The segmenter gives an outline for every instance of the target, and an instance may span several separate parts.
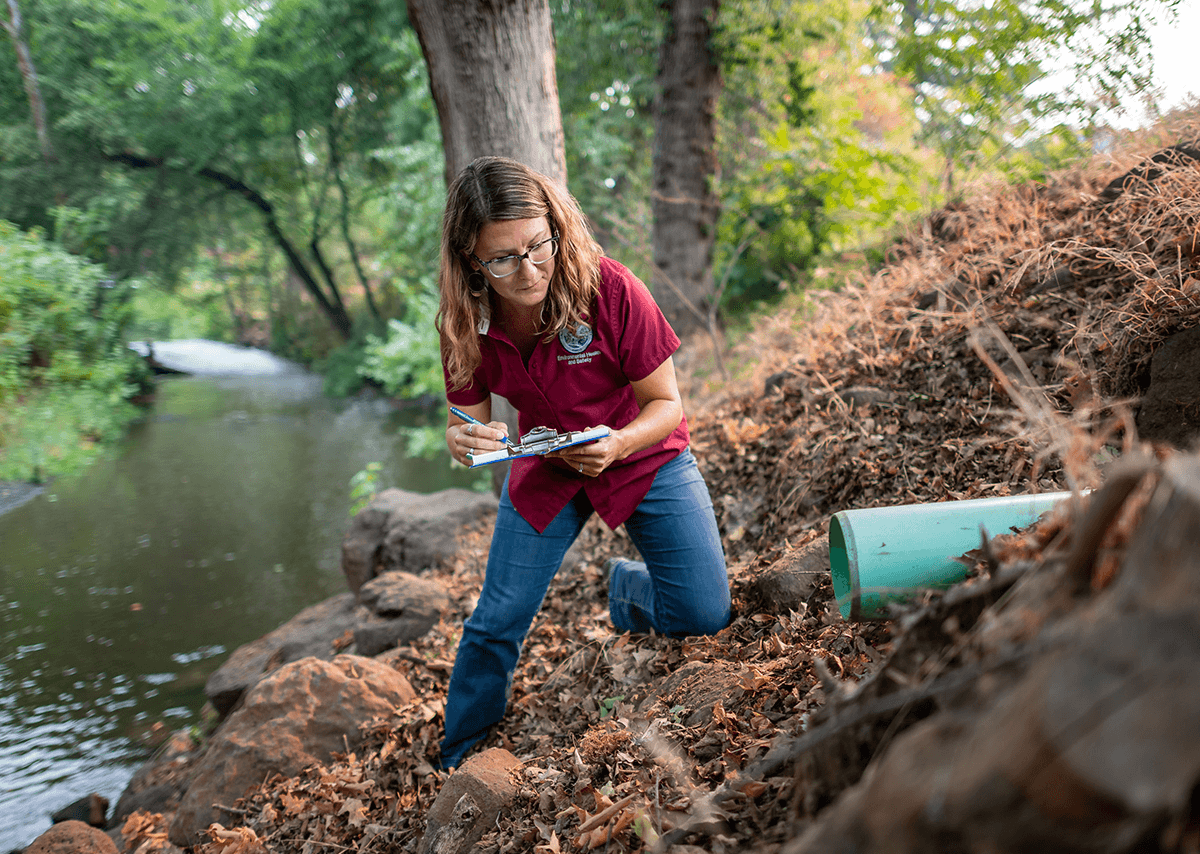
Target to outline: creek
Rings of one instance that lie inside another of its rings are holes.
[[[0,516],[0,853],[27,845],[51,825],[49,814],[94,791],[115,803],[133,771],[151,754],[155,735],[198,724],[206,678],[233,650],[284,623],[303,608],[347,589],[340,571],[340,543],[350,521],[350,478],[373,460],[381,463],[380,483],[419,492],[474,485],[480,475],[451,465],[444,450],[428,459],[406,453],[410,427],[437,427],[442,414],[419,408],[398,410],[384,400],[332,401],[322,395],[320,378],[261,352],[191,341],[180,357],[197,373],[160,378],[154,406],[115,452],[76,477],[53,483],[32,500]]]

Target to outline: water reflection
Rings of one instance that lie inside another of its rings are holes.
[[[319,378],[298,373],[263,377],[175,377],[162,381],[154,412],[134,429],[119,455],[0,517],[0,852],[27,844],[49,825],[49,813],[93,791],[115,800],[147,749],[139,738],[155,721],[166,720],[172,729],[193,723],[207,675],[236,647],[271,630],[308,605],[345,590],[339,567],[340,543],[348,523],[349,478],[372,460],[384,462],[384,481],[420,492],[473,484],[479,474],[450,467],[446,456],[431,460],[406,458],[401,427],[429,422],[429,413],[395,414],[384,401],[337,405],[321,397]]]

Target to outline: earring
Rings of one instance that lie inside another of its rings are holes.
[[[467,278],[467,285],[471,293],[475,297],[480,297],[487,289],[487,284],[482,273],[478,271],[473,271]]]

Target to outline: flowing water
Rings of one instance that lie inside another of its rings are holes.
[[[406,455],[406,427],[434,425],[440,414],[416,410],[397,412],[384,401],[333,402],[321,396],[320,379],[278,361],[193,341],[192,352],[203,375],[162,378],[154,407],[113,457],[97,463],[79,477],[54,483],[35,499],[0,516],[0,853],[26,845],[50,825],[49,814],[92,791],[116,801],[133,771],[150,753],[148,734],[158,721],[169,731],[197,723],[205,679],[236,647],[277,627],[304,607],[346,590],[339,566],[341,540],[349,524],[350,478],[370,461],[382,462],[382,483],[420,492],[473,485],[479,474],[451,467],[446,453],[427,460]]]

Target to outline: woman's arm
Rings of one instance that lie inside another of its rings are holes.
[[[670,356],[645,379],[630,383],[641,411],[628,425],[593,443],[575,446],[550,455],[562,458],[575,468],[590,476],[596,476],[613,462],[622,460],[636,452],[656,444],[671,434],[679,425],[683,415],[683,410],[672,359]]]
[[[474,425],[459,418],[451,412],[448,417],[448,426],[446,432],[447,445],[453,458],[464,465],[470,464],[467,454],[474,451],[493,451],[504,447],[504,440],[508,432],[507,424],[500,421],[489,421],[491,414],[490,398],[480,403],[468,406],[456,406],[460,410],[482,422],[487,426]]]

